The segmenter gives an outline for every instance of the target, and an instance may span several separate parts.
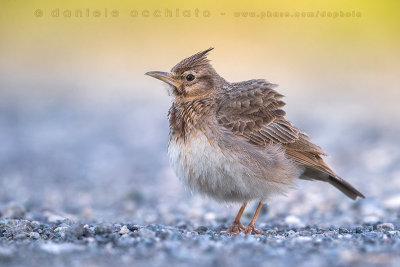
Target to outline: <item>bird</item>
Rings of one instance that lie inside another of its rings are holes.
[[[285,118],[283,95],[275,90],[277,86],[264,79],[256,79],[232,83],[227,81],[216,72],[207,56],[213,48],[209,48],[182,60],[172,68],[170,72],[151,71],[144,74],[168,83],[172,98],[172,105],[168,111],[169,129],[168,153],[171,165],[177,176],[190,190],[224,203],[242,203],[241,207],[231,226],[225,231],[229,234],[259,234],[263,233],[255,225],[263,204],[275,195],[285,195],[291,190],[296,188],[296,181],[300,179],[326,182],[334,186],[348,197],[354,200],[358,197],[365,198],[365,196],[331,169],[322,157],[327,156],[320,147],[313,143],[308,136]],[[241,224],[241,217],[249,201],[258,201],[258,206],[248,226]]]

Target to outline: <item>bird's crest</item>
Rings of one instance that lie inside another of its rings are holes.
[[[208,49],[197,53],[191,56],[186,58],[181,61],[171,69],[171,72],[180,73],[178,72],[183,72],[189,69],[196,67],[205,66],[209,66],[209,60],[207,57],[208,52],[209,52],[215,48],[208,48]]]

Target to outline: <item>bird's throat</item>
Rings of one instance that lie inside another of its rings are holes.
[[[215,107],[213,103],[210,99],[198,99],[179,103],[173,103],[169,111],[169,115],[170,133],[173,137],[185,140],[192,130],[196,129],[201,129],[205,127],[205,125],[209,123],[212,112]]]

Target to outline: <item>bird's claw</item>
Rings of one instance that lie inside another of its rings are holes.
[[[256,229],[254,225],[250,225],[244,229],[243,232],[244,234],[249,235],[247,234],[252,234],[253,232],[257,234],[262,234],[263,232],[257,229]]]
[[[233,222],[231,226],[226,230],[227,233],[232,234],[238,234],[240,233],[240,229],[246,229],[246,228],[240,221],[238,222]]]

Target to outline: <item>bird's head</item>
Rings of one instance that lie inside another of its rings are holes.
[[[207,53],[214,48],[209,48],[209,49],[195,54],[189,57],[184,59],[172,68],[170,72],[151,71],[145,74],[165,82],[171,86],[173,95],[175,101],[181,101],[205,97],[212,94],[218,84],[222,79],[216,72],[207,58]]]

